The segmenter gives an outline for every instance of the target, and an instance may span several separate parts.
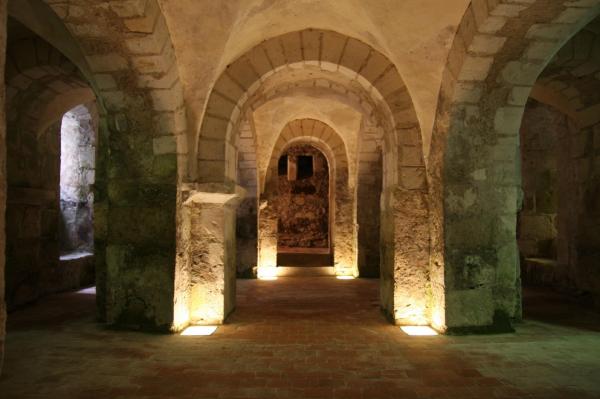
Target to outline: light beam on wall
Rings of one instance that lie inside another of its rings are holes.
[[[193,325],[195,326],[190,326],[186,328],[182,331],[180,335],[185,336],[209,336],[213,334],[216,330],[218,326],[205,326]]]
[[[436,331],[432,328],[428,326],[401,326],[401,328],[407,335],[412,336],[434,336],[438,335],[437,331]]]

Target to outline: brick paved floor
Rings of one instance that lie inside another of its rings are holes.
[[[56,295],[10,315],[4,375],[0,379],[0,398],[63,398],[67,399],[120,398],[366,398],[505,398],[576,399],[600,398],[600,315],[580,310],[577,304],[540,292],[531,292],[525,297],[532,305],[526,308],[527,319],[517,327],[517,333],[504,335],[449,337],[408,337],[398,328],[387,323],[379,312],[377,302],[378,289],[377,280],[340,281],[333,278],[283,278],[276,281],[238,280],[238,308],[227,324],[210,337],[147,334],[109,330],[94,322],[94,296],[82,293]]]

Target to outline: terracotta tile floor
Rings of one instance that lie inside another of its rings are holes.
[[[540,292],[531,293],[525,297],[533,305],[525,309],[530,318],[518,326],[517,333],[504,335],[451,337],[407,337],[399,328],[388,324],[379,312],[377,302],[378,289],[377,280],[340,281],[332,278],[285,278],[274,281],[239,280],[238,308],[227,324],[210,337],[147,334],[107,330],[94,322],[94,296],[82,293],[63,294],[47,298],[35,305],[10,314],[4,375],[0,378],[0,398],[63,398],[67,399],[118,398],[384,398],[388,399],[405,398],[600,398],[600,317],[597,313],[583,312],[574,304]]]

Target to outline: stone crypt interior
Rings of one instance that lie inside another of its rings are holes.
[[[600,398],[600,0],[0,0],[0,64],[5,75],[0,87],[0,315],[0,398],[7,398]]]

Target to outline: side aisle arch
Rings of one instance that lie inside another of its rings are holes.
[[[439,301],[434,319],[435,323],[453,330],[476,329],[509,330],[511,319],[520,317],[520,290],[518,250],[515,237],[517,212],[520,207],[519,130],[526,101],[538,76],[564,43],[600,12],[599,1],[486,1],[474,0],[468,8],[459,27],[449,55],[442,82],[429,162],[432,199],[432,287]]]

